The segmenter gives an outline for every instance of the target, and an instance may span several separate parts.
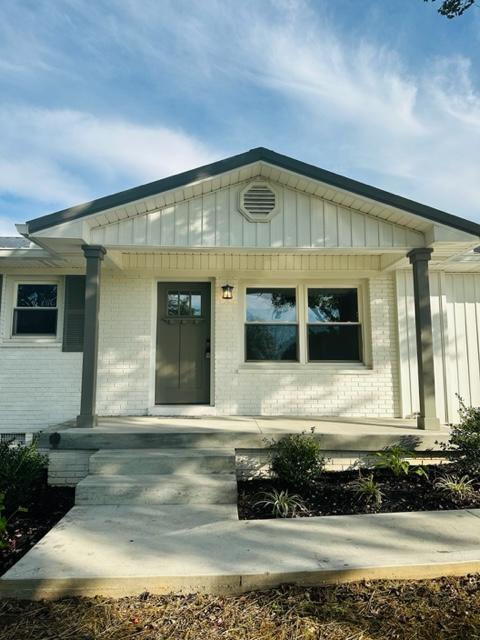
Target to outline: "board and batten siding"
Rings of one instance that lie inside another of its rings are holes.
[[[447,423],[457,422],[458,416],[458,400],[455,394],[459,394],[467,405],[480,406],[480,274],[459,274],[439,272],[430,272],[430,281],[437,414],[440,420]],[[397,271],[396,276],[397,302],[399,329],[399,341],[402,415],[406,418],[419,410],[413,291],[413,279],[410,271]]]
[[[238,210],[239,191],[246,185],[242,184],[225,188],[147,213],[141,214],[102,226],[91,228],[91,242],[112,246],[191,247],[292,248],[398,248],[424,246],[423,234],[397,224],[387,222],[374,217],[280,185],[275,185],[280,202],[279,211],[269,222],[250,222]]]

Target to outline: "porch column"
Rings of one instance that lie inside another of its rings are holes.
[[[86,260],[86,275],[85,298],[83,357],[82,374],[81,401],[80,413],[77,419],[77,426],[82,427],[93,427],[96,423],[96,394],[98,350],[98,324],[100,293],[101,265],[106,251],[104,247],[97,245],[83,245],[82,249]]]
[[[416,335],[419,394],[420,413],[417,419],[417,427],[424,430],[440,428],[440,423],[436,415],[434,368],[432,329],[428,267],[428,263],[431,258],[432,248],[417,248],[410,251],[407,255],[413,268],[414,299]]]

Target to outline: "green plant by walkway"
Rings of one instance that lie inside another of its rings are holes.
[[[325,465],[325,460],[322,455],[320,441],[315,437],[313,427],[311,433],[291,434],[282,438],[272,446],[272,470],[281,483],[301,489],[307,487],[323,472]]]

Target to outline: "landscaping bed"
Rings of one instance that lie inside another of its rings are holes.
[[[413,473],[407,475],[397,476],[386,470],[365,470],[361,472],[364,478],[372,477],[382,495],[380,504],[358,492],[359,470],[341,471],[325,471],[305,487],[288,485],[276,479],[268,479],[244,481],[239,482],[239,518],[244,519],[261,519],[275,517],[272,504],[264,496],[287,491],[289,496],[298,496],[301,507],[297,507],[291,515],[298,517],[415,511],[460,509],[465,508],[480,508],[480,480],[476,477],[469,486],[470,489],[465,496],[448,492],[438,487],[438,481],[446,475],[451,475],[450,469],[453,465],[433,465],[429,467],[423,467],[425,474],[420,476]]]
[[[45,470],[37,481],[28,501],[22,504],[22,510],[11,516],[8,521],[4,541],[4,548],[0,550],[0,576],[9,569],[57,523],[73,505],[75,489],[67,487],[52,487],[47,485],[47,474]]]
[[[156,596],[145,593],[138,596],[118,599],[102,598],[72,598],[51,602],[3,601],[0,605],[0,640],[98,640],[214,640],[218,639],[255,640],[471,640],[480,637],[480,575],[422,581],[382,581],[310,588],[285,587],[261,592],[252,592],[237,596],[209,596],[197,594],[184,596]]]

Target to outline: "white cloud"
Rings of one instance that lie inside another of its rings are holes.
[[[249,52],[250,64],[262,70],[257,82],[273,88],[290,101],[292,113],[301,111],[305,114],[310,143],[327,146],[335,161],[357,174],[376,174],[383,184],[378,185],[453,211],[480,220],[480,94],[473,84],[470,61],[460,57],[425,62],[414,70],[407,70],[398,55],[372,42],[356,41],[337,35],[331,25],[320,24],[311,12],[306,11],[288,24],[269,26],[259,21],[244,53]],[[332,133],[331,140],[325,139],[325,122]],[[268,31],[269,47],[260,47],[258,43],[263,42]],[[341,149],[347,150],[347,157],[339,158]]]
[[[260,89],[276,97],[290,117],[278,123],[277,135],[299,154],[305,148],[309,160],[374,183],[379,186],[471,218],[480,219],[480,93],[474,83],[470,60],[460,56],[439,59],[419,58],[416,67],[408,66],[400,52],[391,50],[379,31],[358,38],[352,33],[337,28],[322,3],[288,0],[260,4],[249,0],[233,5],[217,1],[190,5],[187,12],[183,3],[163,3],[161,8],[146,0],[146,11],[139,13],[131,1],[123,5],[123,16],[116,15],[114,35],[148,60],[160,64],[165,52],[156,45],[155,32],[176,45],[170,61],[185,85],[189,83],[204,95],[221,92],[226,83],[237,83],[240,91],[247,84],[255,105],[254,91]],[[259,139],[252,144],[265,143],[263,122],[247,113],[235,113],[235,104],[227,106],[232,122],[248,122],[249,144],[255,133]],[[277,148],[275,132],[269,131],[269,146]]]
[[[458,214],[480,220],[480,94],[469,58],[419,59],[416,67],[408,66],[400,51],[392,51],[377,28],[373,36],[365,30],[360,38],[334,24],[332,4],[294,0],[227,2],[219,0],[198,3],[145,0],[140,11],[135,0],[120,2],[113,9],[101,0],[88,7],[80,0],[68,0],[68,11],[51,6],[47,15],[28,14],[28,47],[5,60],[27,69],[53,69],[63,77],[82,77],[82,55],[88,62],[89,73],[97,61],[100,74],[111,74],[119,60],[129,64],[158,98],[177,87],[186,101],[193,134],[199,124],[197,105],[229,124],[230,137],[224,142],[213,126],[197,137],[160,125],[145,126],[121,116],[95,115],[95,108],[82,110],[0,107],[0,192],[60,207],[196,166],[222,155],[212,149],[227,149],[233,153],[262,144]],[[84,35],[71,50],[55,50],[55,33],[65,25],[66,12],[72,25],[81,25]],[[33,48],[37,62],[33,67],[24,61]],[[269,103],[282,106],[270,116]],[[15,30],[8,30],[10,44],[15,41]]]
[[[113,186],[122,184],[123,188],[152,180],[200,165],[213,159],[213,152],[195,139],[182,132],[159,126],[143,126],[118,119],[101,118],[78,111],[1,107],[0,115],[0,191],[13,196],[37,201],[56,206],[71,205],[92,197],[92,185],[102,184]]]
[[[8,218],[0,215],[0,236],[8,237],[9,236],[15,236],[19,235],[16,230],[13,219]]]

